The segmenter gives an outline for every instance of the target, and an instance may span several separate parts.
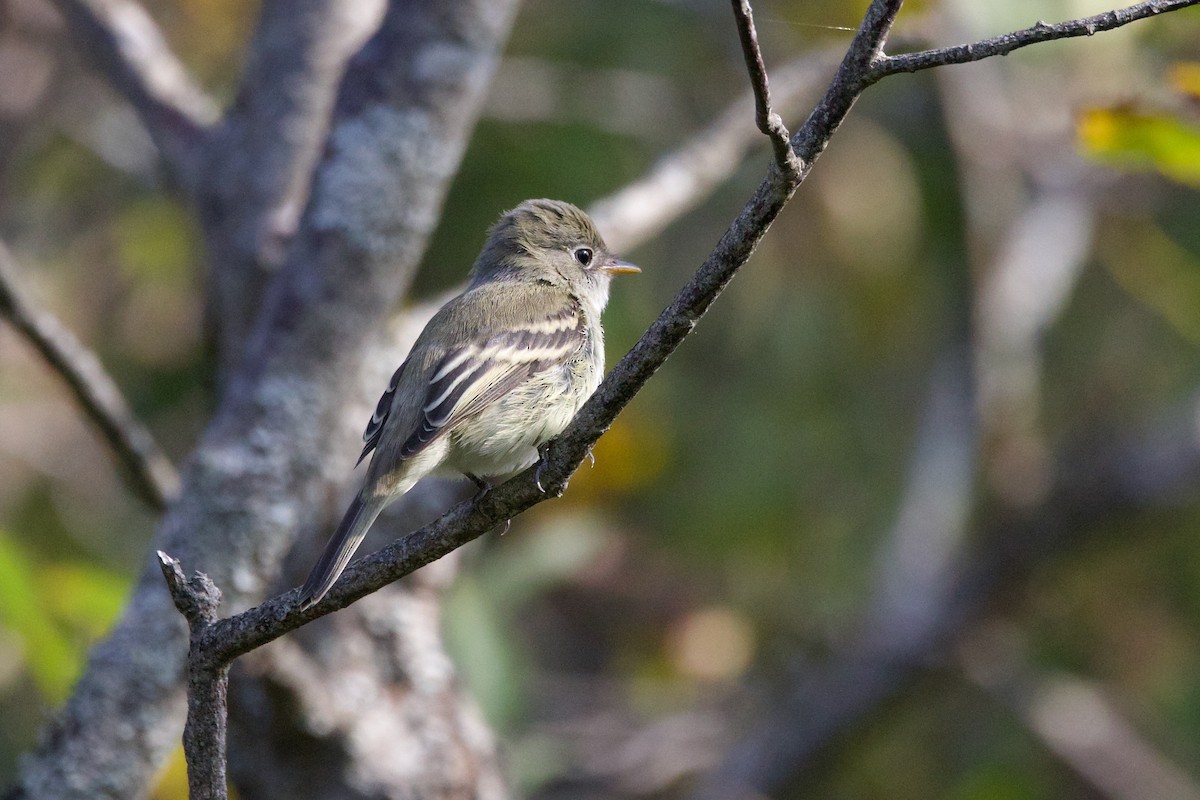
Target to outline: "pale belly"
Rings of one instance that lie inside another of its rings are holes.
[[[478,417],[450,434],[450,451],[438,472],[500,477],[516,473],[535,463],[538,458],[537,448],[563,431],[599,382],[598,370],[581,371],[578,363],[567,368],[537,376],[494,403]]]

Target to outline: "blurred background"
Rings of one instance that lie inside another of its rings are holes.
[[[749,771],[777,776],[771,796],[833,798],[1200,798],[1200,195],[1200,14],[1190,10],[1087,39],[1039,45],[1003,59],[887,79],[865,95],[756,254],[691,337],[620,418],[560,502],[545,504],[469,547],[445,608],[445,634],[463,678],[495,729],[514,790],[533,798],[720,796],[720,780]],[[624,254],[645,272],[617,283],[605,322],[611,366],[698,266],[764,174],[770,156],[753,132],[744,68],[728,5],[720,0],[528,0],[412,295],[429,298],[461,282],[496,214],[528,197],[554,197],[592,206],[698,135],[736,139],[716,187],[657,235]],[[194,219],[155,175],[153,146],[130,109],[89,69],[47,0],[0,0],[0,236],[18,257],[21,287],[94,350],[173,459],[182,462],[211,411],[213,361],[202,322],[203,245]],[[125,483],[108,449],[28,343],[0,323],[0,786],[8,783],[42,723],[67,696],[89,647],[115,618],[145,554],[156,518]],[[799,127],[867,3],[758,1],[755,20],[787,125]],[[172,47],[215,98],[230,99],[257,7],[239,0],[147,0]],[[1112,8],[1105,0],[931,1],[905,4],[889,51],[955,43]],[[164,774],[156,797],[184,797],[178,758]],[[732,107],[744,123],[732,132],[709,127]]]

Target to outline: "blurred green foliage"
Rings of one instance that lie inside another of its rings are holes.
[[[1200,137],[1194,99],[1200,18],[1188,12],[1090,39],[1032,49],[985,65],[953,68],[1010,118],[984,130],[982,168],[947,122],[967,113],[940,75],[898,76],[870,90],[759,250],[684,346],[623,414],[561,502],[543,507],[481,545],[446,604],[447,636],[467,681],[498,730],[522,789],[548,788],[573,770],[570,747],[543,723],[587,702],[624,709],[635,723],[695,707],[747,685],[782,692],[798,661],[822,659],[852,636],[879,566],[877,552],[898,512],[934,362],[973,328],[980,288],[1037,176],[1087,173],[1097,199],[1097,230],[1066,305],[1037,343],[1036,439],[1047,452],[1086,436],[1145,431],[1197,394],[1200,333]],[[0,136],[0,233],[20,254],[28,289],[97,351],[172,456],[184,459],[213,401],[201,312],[204,254],[195,219],[145,170],[119,168],[81,132],[122,109],[51,39],[43,45],[60,62],[57,92]],[[586,205],[634,179],[746,89],[744,71],[725,2],[529,0],[514,32],[508,53],[557,75],[653,78],[670,88],[665,124],[637,132],[603,123],[630,115],[636,96],[586,94],[569,81],[542,119],[484,117],[474,136],[413,292],[419,297],[461,282],[496,214],[529,196],[553,196]],[[79,672],[88,647],[112,621],[144,559],[154,520],[124,488],[100,440],[80,421],[58,383],[7,328],[0,328],[0,785]],[[1105,521],[1006,591],[990,614],[1020,632],[1031,668],[1063,671],[1104,683],[1142,735],[1199,781],[1200,543],[1195,497],[1145,513]],[[1014,714],[948,668],[926,676],[829,758],[803,797],[1004,800],[1094,796]],[[606,321],[611,364],[625,351],[702,260],[768,166],[763,147],[714,196],[629,256],[645,274],[617,284]],[[149,5],[183,59],[218,98],[230,98],[255,6],[233,0],[163,0]],[[766,60],[770,66],[847,38],[866,2],[761,2],[755,4]],[[954,41],[1081,13],[1075,2],[954,3]],[[950,4],[907,3],[895,34],[907,43],[925,36],[923,21]],[[735,646],[751,655],[713,674],[687,654]],[[972,532],[1002,506],[982,477]],[[170,767],[161,797],[179,796],[179,761]],[[998,191],[979,206],[978,183]],[[1004,140],[1010,128],[1032,139]]]
[[[1107,163],[1128,168],[1154,169],[1168,177],[1193,186],[1200,185],[1200,127],[1166,113],[1143,112],[1128,108],[1095,108],[1084,113],[1079,122],[1079,137],[1090,155]]]

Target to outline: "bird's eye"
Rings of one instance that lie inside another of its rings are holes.
[[[592,249],[585,247],[581,247],[574,250],[573,254],[575,259],[581,266],[586,267],[590,265],[594,256]]]

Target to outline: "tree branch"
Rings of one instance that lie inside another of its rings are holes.
[[[189,800],[223,800],[227,799],[226,752],[227,719],[223,711],[227,704],[229,666],[223,665],[211,670],[199,659],[188,659],[188,711],[183,736],[185,751],[194,756],[188,759]],[[175,606],[188,622],[193,643],[216,619],[222,593],[206,574],[197,571],[190,580],[186,579],[180,563],[163,552],[157,551],[160,568]]]
[[[475,60],[456,64],[443,82],[398,86],[429,32],[410,21],[423,7],[396,0],[380,34],[354,60],[340,93],[329,143],[297,241],[272,290],[251,354],[243,363],[188,472],[187,503],[165,521],[160,544],[230,583],[234,608],[260,591],[264,576],[246,565],[274,563],[312,505],[309,493],[339,445],[328,440],[325,423],[339,399],[321,387],[343,385],[372,328],[407,283],[461,149],[462,136],[489,70]],[[773,169],[694,277],[602,385],[562,438],[551,444],[542,482],[559,494],[593,442],[687,335],[753,250],[866,86],[900,2],[875,0],[826,95],[791,142],[804,167],[793,181]],[[455,506],[444,518],[352,567],[324,601],[303,614],[293,614],[294,593],[207,627],[192,656],[208,669],[282,633],[286,624],[320,616],[481,534],[505,516],[544,500],[527,472],[474,503]],[[58,727],[97,730],[97,719],[110,720],[129,706],[138,708],[137,733],[160,731],[177,685],[178,651],[162,644],[168,656],[130,681],[100,688],[89,673]],[[118,648],[128,640],[144,642],[142,629],[164,626],[147,580],[143,580],[130,608],[110,640],[95,650],[92,665],[121,661]],[[439,64],[464,50],[479,57],[506,26],[512,9],[496,2],[461,0],[485,24],[486,36],[439,39]],[[51,735],[36,762],[44,773],[62,736]],[[439,9],[437,24],[449,24],[455,12]],[[72,741],[76,756],[95,739]],[[449,124],[447,105],[459,112]],[[397,185],[396,161],[405,167]]]
[[[346,394],[358,391],[357,377],[422,255],[449,182],[455,171],[516,8],[515,0],[393,0],[379,32],[352,60],[340,85],[332,122],[300,229],[274,281],[252,339],[252,348],[228,383],[214,415],[188,463],[180,496],[162,520],[153,546],[209,574],[224,589],[226,606],[237,610],[264,594],[293,539],[317,518],[331,486],[341,485],[353,460],[352,441],[341,439],[336,421],[348,406]],[[185,630],[170,605],[158,570],[149,560],[117,625],[90,653],[88,665],[64,710],[53,720],[36,751],[22,760],[18,797],[117,798],[137,796],[175,743],[182,718]],[[122,719],[121,738],[112,736],[112,719]]]
[[[378,26],[384,7],[384,0],[268,0],[262,4],[235,101],[206,144],[204,156],[206,167],[194,202],[204,231],[208,261],[206,317],[217,345],[219,378],[226,379],[241,356],[269,281],[283,262],[286,245],[295,234],[308,196],[313,169],[330,123],[330,114],[348,58]]]
[[[0,312],[38,351],[50,367],[64,379],[81,408],[97,427],[125,469],[133,490],[157,511],[162,511],[178,492],[179,477],[172,463],[159,447],[151,433],[137,420],[118,387],[95,356],[49,312],[34,307],[16,287],[17,267],[10,251],[0,241]]]
[[[868,83],[873,83],[888,75],[903,72],[911,73],[940,66],[968,63],[996,56],[1006,55],[1020,48],[1047,41],[1093,35],[1099,32],[1108,31],[1148,17],[1197,5],[1200,0],[1148,0],[1138,4],[1088,17],[1076,19],[1052,25],[1039,21],[1032,27],[967,44],[892,56],[882,56],[871,68],[867,76]]]
[[[446,554],[532,506],[563,493],[569,479],[613,420],[692,330],[734,274],[744,265],[803,177],[802,172],[788,177],[773,169],[694,276],[589,399],[562,436],[547,445],[545,460],[474,501],[456,505],[438,520],[352,565],[321,602],[306,609],[298,609],[294,590],[206,628],[193,645],[189,658],[213,670],[303,624],[340,608]],[[810,119],[802,133],[821,146],[811,156],[814,160],[853,103],[854,96],[838,97],[834,88],[849,92],[861,91],[862,85],[836,81],[826,95],[827,113]],[[881,16],[874,5],[851,45],[844,67],[879,51],[899,3],[895,2]]]
[[[752,146],[761,140],[753,123],[748,119],[747,108],[753,100],[753,92],[730,103],[711,124],[695,134],[676,149],[658,159],[645,175],[593,204],[588,211],[615,251],[627,252],[656,235],[674,220],[697,205],[735,172]],[[776,70],[773,81],[775,106],[785,113],[798,106],[802,98],[815,89],[823,75],[837,63],[843,51],[840,46],[795,60]]]
[[[169,49],[161,32],[144,8],[133,0],[53,0],[66,19],[77,41],[86,49],[114,89],[129,101],[158,148],[169,174],[183,187],[191,186],[198,176],[202,143],[208,128],[218,117],[217,105],[192,79],[183,65]]]
[[[731,0],[740,41],[755,98],[756,120],[759,130],[770,138],[778,167],[792,180],[799,181],[800,165],[790,145],[790,135],[780,116],[772,110],[766,69],[758,41],[749,0]]]
[[[1200,785],[1137,732],[1111,699],[1094,684],[1066,674],[1047,673],[1032,666],[1020,649],[994,628],[968,635],[958,648],[955,660],[967,679],[1001,705],[1009,709],[1042,743],[1101,796],[1115,800],[1200,800]]]

